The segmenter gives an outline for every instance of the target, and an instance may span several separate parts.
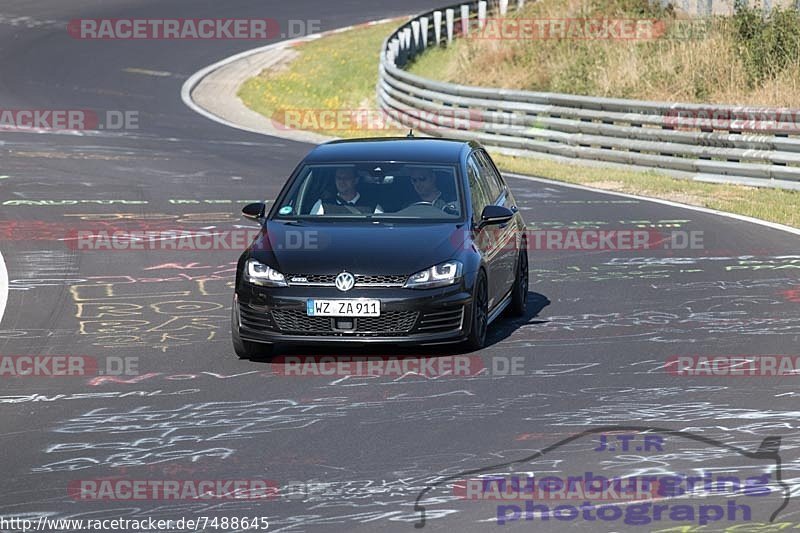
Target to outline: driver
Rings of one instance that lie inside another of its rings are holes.
[[[359,177],[355,174],[355,169],[351,167],[338,167],[335,173],[335,180],[337,191],[336,197],[331,201],[320,199],[312,206],[310,213],[312,215],[321,215],[325,214],[326,210],[331,213],[355,213],[376,214],[383,213],[381,206],[374,202],[367,202],[361,195],[358,190]]]
[[[426,167],[411,167],[409,174],[414,188],[421,201],[428,203],[439,209],[444,209],[450,202],[444,199],[441,192],[438,187],[435,175],[431,169]]]

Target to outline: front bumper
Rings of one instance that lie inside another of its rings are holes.
[[[296,286],[280,288],[263,288],[243,282],[237,292],[234,304],[239,335],[242,339],[255,342],[296,344],[327,343],[389,343],[432,344],[464,341],[469,333],[472,297],[462,283],[451,287],[420,290],[400,288],[359,288],[344,293],[332,287],[312,287]],[[305,304],[309,298],[328,299],[373,298],[381,301],[381,317],[349,318],[307,317]]]

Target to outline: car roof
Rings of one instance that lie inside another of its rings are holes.
[[[369,161],[388,161],[411,162],[446,163],[453,164],[458,163],[463,150],[479,147],[478,143],[458,140],[434,138],[389,137],[383,138],[341,140],[333,141],[318,146],[305,157],[305,163],[323,163]]]

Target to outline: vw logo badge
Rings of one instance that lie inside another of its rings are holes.
[[[335,282],[336,287],[341,291],[348,291],[354,287],[355,281],[354,276],[350,273],[345,271],[341,273],[336,277]]]

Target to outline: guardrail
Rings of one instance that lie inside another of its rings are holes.
[[[399,28],[384,41],[379,67],[378,100],[381,109],[399,123],[430,135],[460,139],[473,139],[516,155],[537,156],[544,154],[666,170],[676,175],[703,180],[800,189],[800,110],[760,108],[723,105],[656,102],[467,86],[430,80],[402,70],[406,65],[430,46],[447,46],[454,39],[487,22],[489,14],[507,15],[508,0],[491,1],[472,1],[420,14]],[[524,0],[517,0],[511,8],[523,6]]]

